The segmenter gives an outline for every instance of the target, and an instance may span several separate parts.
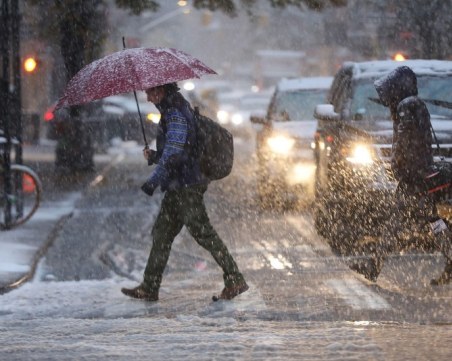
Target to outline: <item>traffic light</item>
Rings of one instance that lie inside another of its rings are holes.
[[[398,53],[395,53],[392,57],[393,60],[398,61],[405,61],[408,57],[407,55],[401,52],[396,52]]]
[[[38,66],[38,60],[33,56],[29,56],[25,58],[23,62],[23,68],[26,73],[33,73],[37,70]]]
[[[211,25],[212,21],[212,12],[208,10],[207,10],[202,13],[201,18],[202,25],[207,27],[207,26]]]

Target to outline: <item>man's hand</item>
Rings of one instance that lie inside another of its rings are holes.
[[[152,196],[155,190],[156,186],[148,181],[142,185],[141,190],[149,196]]]
[[[149,160],[152,156],[154,152],[155,154],[155,151],[148,148],[144,148],[143,151],[143,155],[146,160]]]
[[[147,160],[148,164],[149,165],[156,164],[157,162],[157,152],[154,150],[148,148],[144,148],[143,151],[143,155],[146,160]]]

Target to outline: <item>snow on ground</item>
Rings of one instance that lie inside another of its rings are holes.
[[[133,360],[138,359],[161,360],[399,360],[450,360],[450,346],[452,339],[452,325],[430,325],[342,320],[330,322],[299,321],[274,315],[269,312],[256,284],[250,284],[250,290],[231,301],[210,302],[211,289],[221,289],[222,282],[199,289],[200,281],[195,272],[182,281],[166,277],[161,289],[160,302],[152,303],[129,299],[120,292],[121,287],[133,287],[136,282],[113,274],[109,279],[97,281],[44,282],[40,279],[52,280],[51,275],[46,274],[42,267],[38,267],[36,279],[0,297],[0,360]],[[347,286],[361,294],[362,290],[354,283],[341,284],[338,290],[339,294]],[[205,281],[206,265],[201,262],[194,265]],[[142,151],[130,143],[131,153],[138,154]],[[387,304],[382,300],[377,306],[384,310]],[[116,248],[111,251],[116,260],[115,252],[122,252]],[[134,278],[140,278],[140,274],[133,274]],[[17,232],[26,232],[24,228]]]
[[[11,242],[2,243],[0,257],[0,274],[5,273],[12,273],[27,272],[29,269],[29,254],[36,251],[36,247],[28,245]]]
[[[0,233],[0,279],[11,277],[25,273],[29,271],[36,253],[43,243],[47,236],[61,217],[68,215],[74,210],[75,203],[81,196],[81,192],[68,193],[65,198],[58,201],[46,201],[42,203],[36,212],[29,221],[19,227],[6,231]]]
[[[249,317],[247,313],[259,309],[259,295],[245,294],[230,302],[199,302],[198,312],[173,314],[168,306],[172,302],[168,290],[162,289],[161,303],[150,303],[126,299],[120,292],[121,287],[130,285],[130,281],[116,278],[106,281],[95,281],[31,283],[0,298],[0,313],[2,320],[0,328],[0,343],[7,360],[21,359],[26,355],[33,359],[51,357],[55,359],[70,359],[82,354],[84,359],[108,359],[143,358],[155,360],[172,359],[194,359],[201,360],[224,359],[266,359],[273,356],[280,360],[297,359],[302,355],[317,359],[346,359],[355,354],[367,355],[366,359],[384,359],[380,349],[366,336],[366,332],[356,330],[353,326],[344,324],[321,325],[290,322],[264,321]],[[240,313],[244,318],[237,317]]]
[[[444,333],[451,335],[451,325],[442,327],[423,325],[381,324],[366,322],[300,322],[288,320],[267,320],[256,315],[258,311],[265,313],[265,305],[255,288],[231,301],[210,302],[207,298],[185,300],[176,296],[183,294],[182,288],[191,286],[168,282],[162,289],[160,302],[150,303],[126,298],[120,292],[121,287],[131,287],[131,281],[116,277],[104,281],[44,282],[35,281],[0,297],[0,344],[2,348],[2,359],[9,360],[79,359],[90,360],[106,359],[111,360],[141,359],[162,360],[290,360],[399,360],[402,352],[404,360],[429,359],[429,355],[447,355],[450,342],[445,342]],[[180,309],[178,305],[181,301],[188,303],[197,303],[193,307]]]

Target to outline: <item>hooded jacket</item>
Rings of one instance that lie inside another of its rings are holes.
[[[157,149],[155,162],[157,166],[151,174],[147,182],[155,190],[159,185],[163,191],[179,189],[186,186],[207,184],[208,180],[201,172],[198,158],[193,150],[193,145],[196,141],[196,135],[193,111],[188,103],[177,90],[171,92],[156,106],[162,115],[159,124],[157,139]]]
[[[391,167],[397,180],[402,181],[408,184],[417,185],[423,184],[425,172],[429,166],[433,164],[432,138],[430,118],[430,115],[425,104],[418,96],[417,79],[413,71],[408,66],[402,66],[397,68],[385,76],[375,81],[374,84],[383,105],[389,107],[393,123],[393,137]]]

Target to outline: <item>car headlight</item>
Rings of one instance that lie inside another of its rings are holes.
[[[217,118],[219,123],[222,124],[226,124],[228,122],[229,118],[229,113],[227,111],[223,110],[219,110],[217,113]]]
[[[148,113],[147,115],[147,119],[153,123],[156,124],[158,124],[160,120],[161,116],[161,114],[155,113]]]
[[[283,155],[287,155],[291,150],[293,147],[295,143],[294,139],[286,136],[280,135],[276,136],[274,136],[267,139],[267,143],[271,151],[277,154]]]
[[[195,84],[193,82],[189,81],[188,81],[184,83],[183,88],[188,91],[191,91],[195,89]]]
[[[354,164],[359,165],[369,165],[373,163],[374,162],[372,150],[370,146],[363,144],[354,144],[349,151],[349,156],[346,157],[346,160]]]
[[[243,116],[241,114],[237,113],[236,113],[232,115],[231,120],[232,124],[237,126],[242,124],[243,122]]]

